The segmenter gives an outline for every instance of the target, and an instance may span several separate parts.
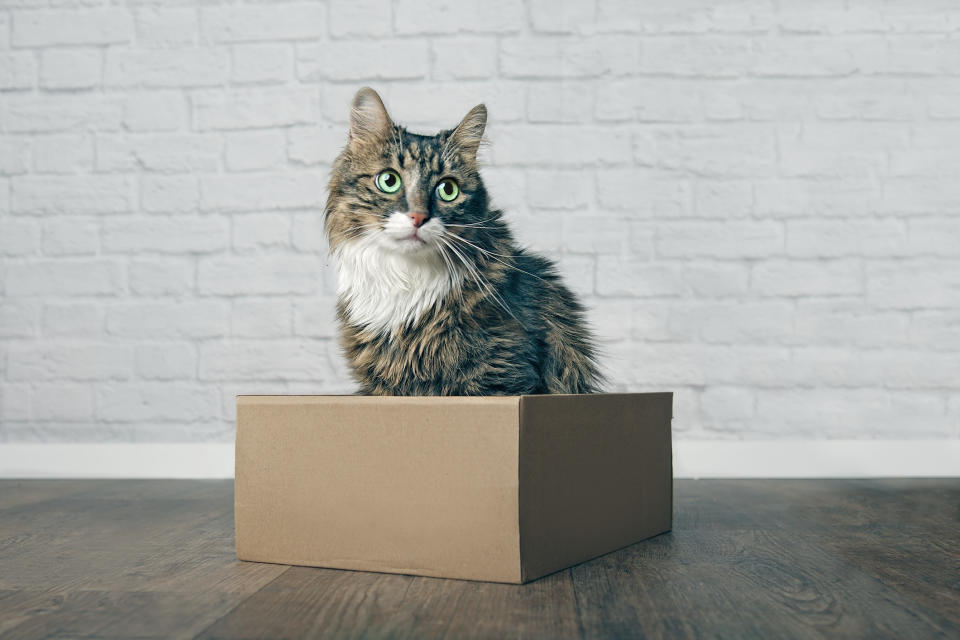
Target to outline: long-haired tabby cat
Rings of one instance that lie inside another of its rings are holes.
[[[591,336],[585,326],[583,307],[559,278],[552,263],[517,246],[499,210],[492,209],[478,169],[477,154],[488,116],[484,105],[474,107],[455,128],[430,136],[413,134],[392,122],[377,92],[365,87],[356,94],[352,104],[348,144],[334,163],[325,212],[325,225],[332,253],[339,261],[338,315],[343,346],[361,393],[379,395],[508,395],[550,393],[586,393],[598,390],[599,378]]]

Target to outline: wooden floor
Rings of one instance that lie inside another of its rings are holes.
[[[522,586],[237,562],[233,554],[232,483],[227,481],[0,481],[0,638],[550,638],[960,638],[960,480],[820,481],[677,481],[675,531]]]

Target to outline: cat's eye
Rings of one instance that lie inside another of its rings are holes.
[[[458,183],[451,178],[446,178],[439,182],[436,189],[437,194],[441,200],[448,202],[452,201],[457,198],[460,192]]]
[[[393,170],[387,169],[378,174],[375,181],[378,188],[385,193],[391,194],[397,192],[401,187],[402,182],[399,174]]]

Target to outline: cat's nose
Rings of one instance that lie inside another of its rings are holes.
[[[410,212],[408,214],[413,223],[414,227],[417,228],[421,227],[429,218],[428,214],[421,212]]]

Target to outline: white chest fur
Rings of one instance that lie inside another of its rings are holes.
[[[378,331],[396,331],[416,320],[426,311],[445,298],[456,285],[455,278],[440,255],[434,251],[407,253],[394,251],[372,236],[343,245],[337,252],[339,263],[338,295],[345,302],[348,318],[354,324]]]

